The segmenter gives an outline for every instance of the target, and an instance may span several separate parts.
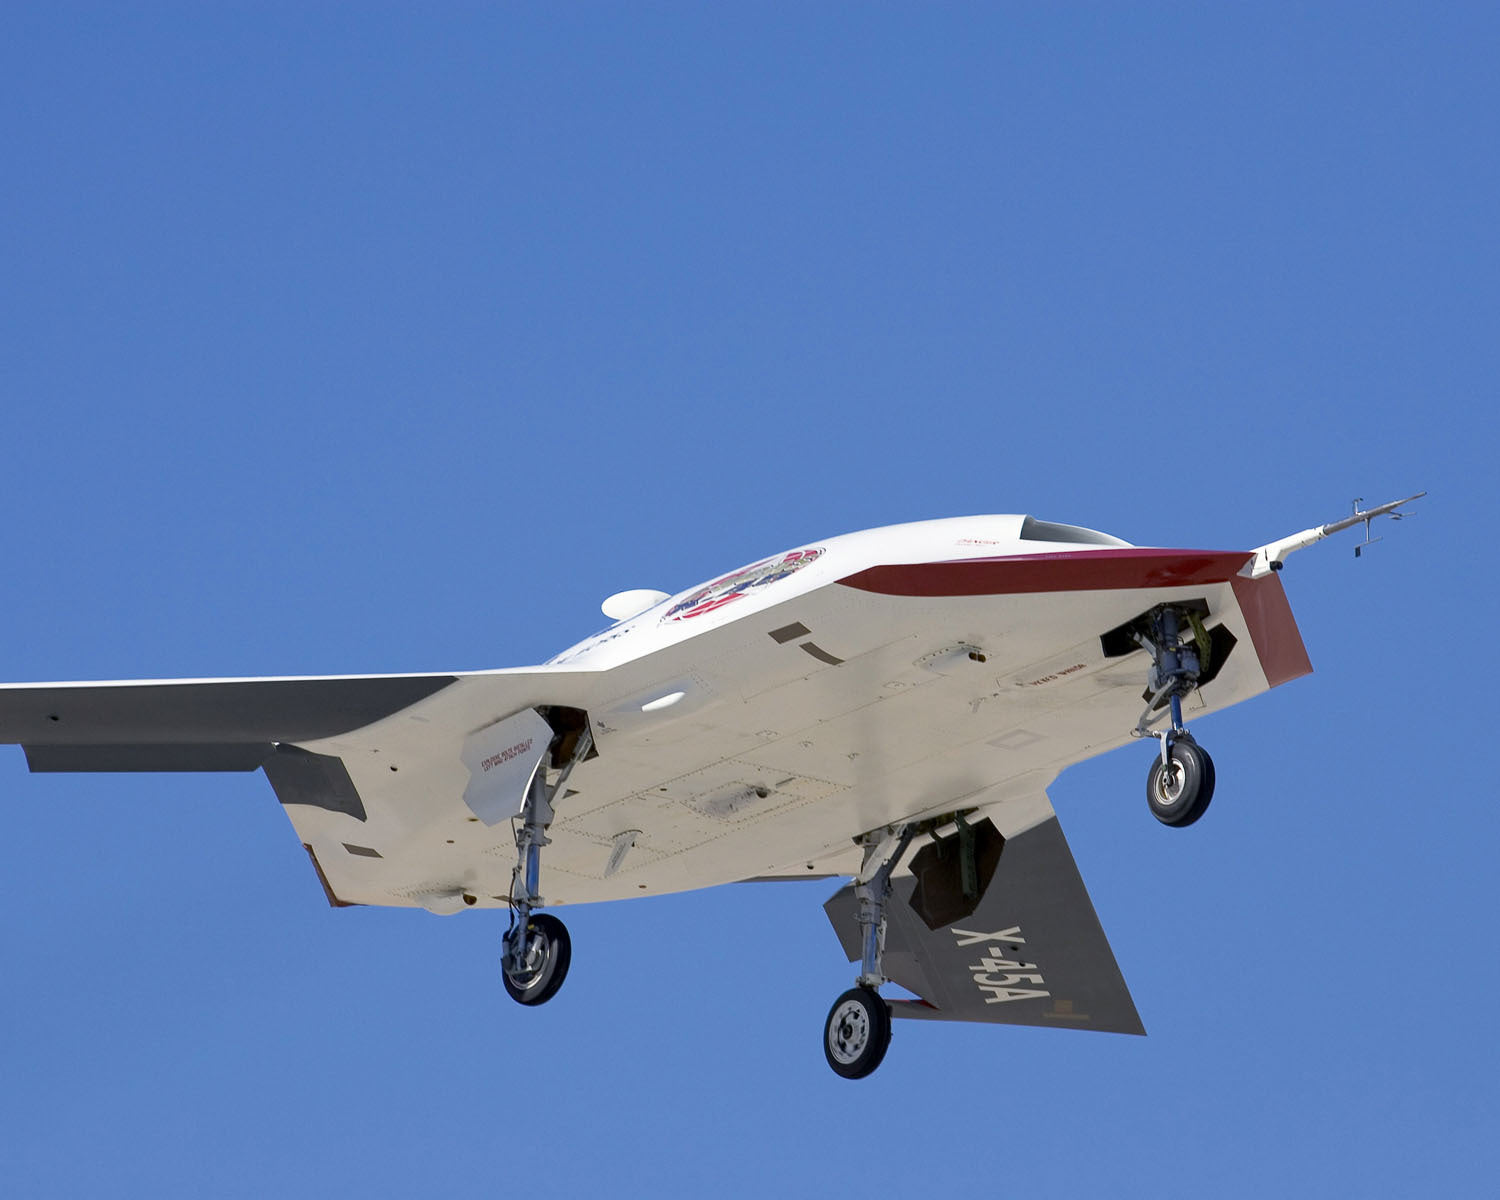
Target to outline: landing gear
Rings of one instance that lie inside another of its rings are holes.
[[[572,768],[587,755],[592,741],[586,725],[575,741],[572,754],[550,788],[547,782],[545,757],[532,778],[521,815],[522,825],[516,836],[517,863],[513,871],[510,899],[511,923],[503,939],[502,966],[504,989],[518,1003],[532,1007],[546,1002],[561,988],[571,962],[571,942],[565,925],[553,915],[533,911],[543,903],[539,890],[541,848],[551,843],[545,832],[554,818],[553,802],[561,793]]]
[[[1184,827],[1196,822],[1207,809],[1212,798],[1215,780],[1214,767],[1209,755],[1183,732],[1167,746],[1166,757],[1154,760],[1147,778],[1147,795],[1149,808],[1155,818],[1167,826]]]
[[[544,1003],[558,991],[566,976],[571,961],[571,943],[566,927],[559,919],[547,913],[533,913],[522,926],[519,922],[507,936],[502,962],[504,987],[511,998],[523,1005],[534,1006]]]
[[[889,1046],[891,1035],[891,1017],[888,1005],[872,987],[858,986],[843,993],[835,1002],[829,1013],[825,1026],[824,1045],[826,1061],[836,1073],[845,1078],[856,1079],[868,1076],[880,1065]]]
[[[862,944],[861,972],[855,987],[838,997],[824,1025],[824,1051],[830,1067],[843,1078],[856,1079],[869,1075],[882,1063],[891,1038],[891,1011],[877,990],[883,984],[882,961],[886,930],[886,906],[890,893],[890,875],[918,832],[914,826],[895,825],[864,836],[860,841],[864,849],[863,867],[854,882]]]
[[[1216,775],[1211,758],[1194,740],[1182,722],[1181,698],[1196,689],[1210,650],[1210,640],[1196,612],[1164,604],[1143,618],[1147,629],[1134,631],[1133,638],[1152,655],[1147,704],[1134,732],[1136,736],[1158,738],[1161,752],[1151,765],[1147,781],[1147,802],[1154,817],[1166,825],[1184,828],[1199,819],[1211,804]],[[1170,715],[1170,727],[1161,731],[1148,728],[1158,718],[1164,705]]]

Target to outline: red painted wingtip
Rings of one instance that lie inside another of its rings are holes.
[[[1230,581],[1269,686],[1274,687],[1295,678],[1312,673],[1313,669],[1279,576],[1271,574],[1255,580],[1236,575]]]

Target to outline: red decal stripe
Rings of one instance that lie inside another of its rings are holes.
[[[1313,672],[1312,667],[1279,577],[1272,574],[1256,580],[1236,576],[1231,581],[1237,602],[1245,619],[1251,639],[1270,687]]]
[[[1247,552],[1233,552],[1123,548],[926,563],[881,565],[846,577],[838,582],[860,590],[888,595],[922,597],[975,596],[1097,590],[1118,590],[1206,585],[1234,579],[1251,555]]]

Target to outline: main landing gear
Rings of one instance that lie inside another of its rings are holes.
[[[879,1066],[889,1046],[892,1021],[889,1008],[877,991],[861,984],[845,992],[836,1000],[828,1016],[825,1031],[825,1056],[831,1068],[845,1078],[857,1079],[867,1076]]]
[[[571,960],[571,942],[564,923],[552,915],[533,911],[543,903],[539,890],[541,848],[551,842],[545,834],[554,817],[553,802],[560,795],[573,766],[586,756],[592,743],[586,726],[577,738],[573,753],[550,788],[547,783],[545,757],[532,779],[521,815],[522,825],[516,836],[517,862],[513,872],[510,900],[511,922],[504,937],[501,963],[505,990],[521,1005],[534,1006],[547,1002],[563,985]]]
[[[861,972],[855,986],[841,995],[833,1005],[826,1019],[823,1038],[826,1061],[843,1078],[856,1079],[870,1075],[881,1063],[889,1046],[891,1035],[891,1012],[878,990],[885,981],[881,970],[886,928],[886,906],[890,893],[890,876],[917,832],[911,826],[892,826],[860,839],[865,853],[862,868],[854,882],[862,944]]]
[[[1134,632],[1134,639],[1153,656],[1146,707],[1134,732],[1135,736],[1158,738],[1161,754],[1152,764],[1147,777],[1147,803],[1155,818],[1168,826],[1185,827],[1197,821],[1208,808],[1214,792],[1215,776],[1212,760],[1193,738],[1182,722],[1181,699],[1196,688],[1209,651],[1209,640],[1196,613],[1165,604],[1147,615],[1148,632]],[[1170,727],[1161,731],[1148,728],[1158,718],[1164,706],[1170,715]]]

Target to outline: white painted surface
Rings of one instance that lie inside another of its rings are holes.
[[[348,855],[341,847],[358,821],[323,810],[288,808],[300,836],[314,846],[337,894],[369,904],[411,904],[416,896],[464,888],[485,908],[504,904],[515,852],[508,826],[488,828],[461,801],[469,776],[459,753],[470,730],[534,705],[569,705],[589,712],[598,752],[570,777],[543,858],[543,894],[554,905],[692,889],[763,875],[852,874],[860,865],[853,837],[889,822],[970,807],[985,809],[1004,833],[1020,832],[1051,814],[1044,789],[1063,767],[1126,743],[1141,711],[1147,656],[1104,659],[1098,635],[1164,600],[1202,597],[1241,643],[1222,671],[1189,705],[1190,720],[1267,689],[1230,586],[936,598],[878,595],[836,582],[873,565],[1076,552],[1099,547],[1019,541],[1018,515],[925,522],[824,540],[806,565],[698,616],[671,618],[672,608],[741,572],[731,572],[570,648],[544,667],[473,674],[404,712],[350,735],[308,747],[343,757],[370,813],[358,839],[381,850],[381,860]],[[801,648],[808,641],[844,662],[830,666]],[[770,634],[800,625],[808,631],[779,643]],[[628,856],[615,858],[624,832],[634,835]],[[642,711],[681,691],[670,707]]]

